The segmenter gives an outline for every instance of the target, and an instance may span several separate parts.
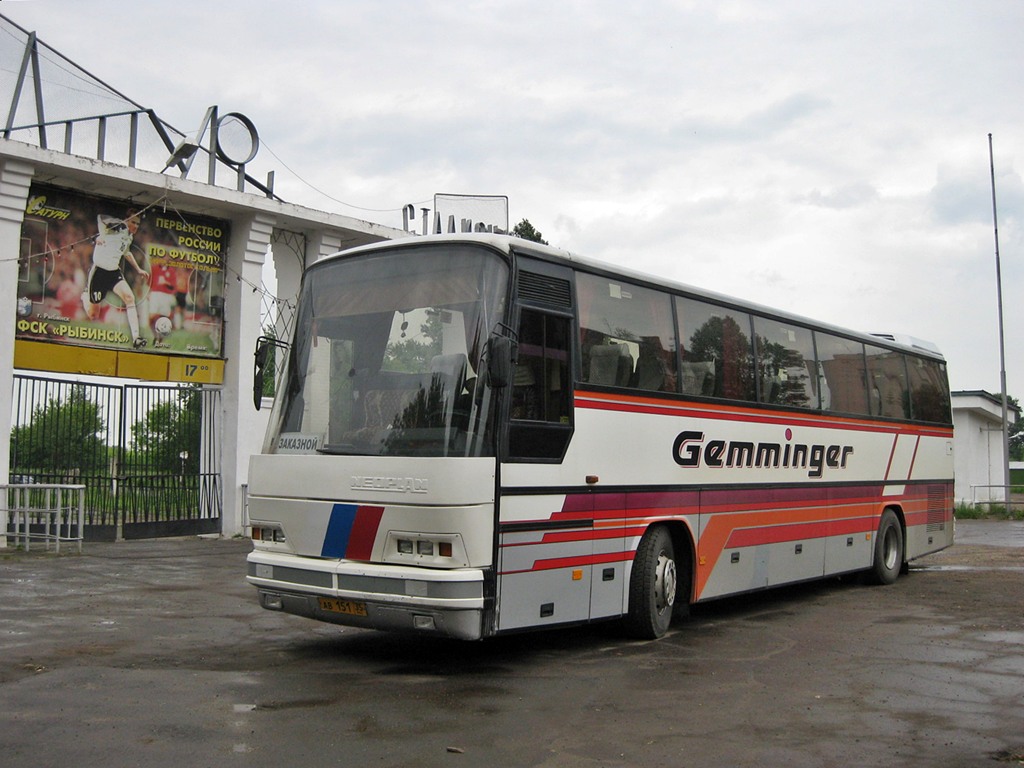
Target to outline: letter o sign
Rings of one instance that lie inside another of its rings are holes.
[[[251,120],[241,113],[233,112],[226,114],[217,120],[217,154],[226,162],[238,165],[245,165],[255,157],[259,148],[259,139],[257,131]]]

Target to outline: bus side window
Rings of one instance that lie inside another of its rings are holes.
[[[755,341],[757,353],[758,375],[760,379],[760,402],[794,407],[819,408],[818,382],[812,333],[809,329],[755,315],[754,320]]]
[[[822,409],[861,415],[869,414],[867,395],[867,378],[865,364],[864,345],[860,342],[820,332],[815,332],[819,379],[819,390],[821,394]]]
[[[908,388],[906,362],[903,354],[886,349],[865,345],[868,370],[868,392],[871,415],[895,418],[910,418],[910,394]]]
[[[915,420],[948,424],[951,420],[949,391],[945,369],[945,365],[937,361],[920,358],[907,357],[911,394],[912,416]]]
[[[560,459],[571,436],[569,363],[570,359],[570,318],[547,314],[536,310],[524,308],[521,314],[519,334],[518,356],[511,385],[509,452],[512,457],[531,459]]]
[[[671,302],[668,294],[637,285],[579,272],[577,278],[580,312],[580,332],[583,381],[604,386],[662,392],[677,392],[676,338],[673,326]]]
[[[748,313],[684,297],[676,297],[676,303],[682,352],[682,366],[683,392],[687,394],[745,401],[756,401],[753,348],[751,338],[751,319]]]

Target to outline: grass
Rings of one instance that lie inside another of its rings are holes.
[[[973,505],[963,504],[957,504],[954,511],[956,518],[961,519],[982,519],[1005,520],[1024,520],[1024,509],[999,503]]]

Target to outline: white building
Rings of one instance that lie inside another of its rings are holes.
[[[1002,396],[980,391],[961,391],[952,393],[952,411],[954,427],[954,452],[955,498],[957,503],[973,504],[1005,501],[1004,474],[1006,459],[1003,451],[1002,426]],[[1008,418],[1011,423],[1019,417],[1019,410],[1011,405]]]

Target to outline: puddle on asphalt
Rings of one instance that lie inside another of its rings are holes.
[[[997,631],[983,634],[979,637],[985,641],[1003,644],[1012,644],[1024,646],[1024,632],[1018,631]]]
[[[1011,572],[1024,573],[1024,566],[979,566],[957,565],[925,565],[921,566],[912,566],[911,571],[953,571],[976,572]]]

